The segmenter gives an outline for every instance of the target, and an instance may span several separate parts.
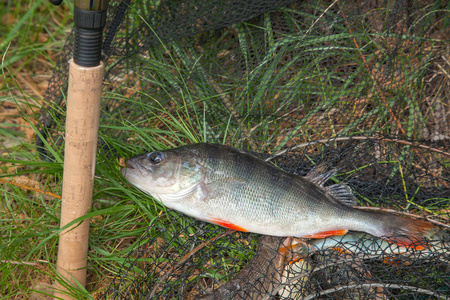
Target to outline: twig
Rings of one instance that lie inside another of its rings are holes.
[[[391,116],[394,120],[397,125],[397,126],[402,134],[406,134],[406,133],[399,121],[394,114],[391,108],[383,97],[379,97],[388,110]],[[362,53],[361,54],[360,48],[355,38],[353,36],[353,41],[364,64],[369,75],[375,83],[377,86],[378,82],[374,77],[369,71],[370,69],[368,64],[365,58]],[[347,18],[345,14],[339,6],[339,3],[338,5],[339,9],[340,9],[343,16],[344,21],[350,33],[352,33],[352,31],[347,21]]]
[[[384,208],[377,207],[359,206],[355,206],[353,207],[358,209],[365,210],[376,211],[392,213],[403,215],[414,218],[421,218],[426,220],[431,223],[433,223],[450,229],[450,225],[437,221],[428,217],[422,217],[411,213],[403,212],[397,210]]]
[[[441,65],[437,63],[437,65],[441,70],[448,78],[449,79],[450,79],[450,75],[449,74]],[[450,66],[450,63],[444,55],[443,54],[442,58],[447,64],[448,65]]]
[[[337,0],[334,1],[328,6],[314,22],[307,31],[306,31],[301,40],[303,40],[306,35],[310,32],[315,25],[323,16],[329,9],[337,3]]]
[[[30,190],[38,192],[42,194],[48,195],[54,197],[58,199],[61,199],[61,196],[44,190],[32,187],[31,187],[21,184],[11,181],[10,181],[0,178],[0,182],[2,182],[6,184],[10,184],[21,188],[26,190]]]
[[[270,124],[275,122],[275,120],[279,120],[289,115],[295,111],[299,110],[300,108],[301,107],[296,107],[290,111],[278,117],[277,119],[268,121],[267,123],[264,123],[264,121],[262,121],[250,129],[250,133],[251,133],[259,127],[264,124]],[[289,103],[284,103],[278,108],[277,109],[273,114],[276,115],[284,106],[288,104]]]
[[[358,140],[375,140],[395,143],[407,145],[425,149],[431,151],[439,153],[450,157],[450,153],[439,149],[424,145],[418,144],[413,143],[408,141],[398,139],[384,138],[371,137],[361,136],[354,136],[350,137],[338,137],[334,138],[317,140],[304,143],[287,148],[269,157],[264,161],[269,161],[276,157],[277,157],[287,152],[295,149],[317,144],[331,142],[342,141],[353,140],[351,139]]]
[[[37,262],[24,262],[8,260],[0,260],[0,263],[4,263],[6,264],[8,263],[16,265],[24,265],[35,266],[39,264],[37,263],[48,263],[48,261],[40,260]]]
[[[437,63],[437,65],[441,70],[448,78],[449,79],[450,79],[450,75],[449,74],[441,65]]]
[[[216,240],[235,232],[235,230],[229,230],[225,232],[212,238],[211,239],[204,242],[195,248],[184,256],[173,266],[169,269],[164,271],[164,275],[160,278],[153,288],[151,294],[145,299],[152,299],[157,289],[162,282],[167,279],[167,278],[171,273],[176,268],[187,260],[193,255],[201,249],[210,244]]]
[[[441,58],[448,64],[446,65],[449,65],[450,67],[450,63],[448,59],[443,55]]]
[[[372,288],[376,287],[387,288],[402,289],[417,292],[434,296],[438,298],[445,299],[449,299],[448,297],[441,295],[426,289],[404,285],[388,283],[367,283],[365,284],[357,284],[341,286],[334,287],[320,292],[314,295],[310,294],[303,298],[304,300],[308,300],[336,292],[341,290],[357,288]]]
[[[400,122],[397,118],[389,105],[384,97],[380,97],[380,99],[388,110],[390,114],[390,115],[395,122],[401,133],[405,136],[406,132]],[[361,51],[358,51],[362,60],[363,60],[364,64],[369,75],[372,79],[372,80],[375,84],[375,87],[379,86],[379,81],[369,72],[370,68]],[[350,33],[352,33],[352,31],[347,21],[347,19],[344,13],[341,9],[338,4],[339,9],[341,10],[347,27],[348,27]],[[426,165],[425,159],[421,156],[419,154],[416,149],[414,149],[416,154],[422,162]],[[355,46],[358,50],[360,49],[358,44],[355,38],[353,38],[353,39]],[[433,170],[430,170],[433,175],[437,177]],[[439,63],[437,65],[440,67]],[[445,59],[444,55],[443,58]]]
[[[215,81],[208,73],[207,77],[211,85],[218,94],[222,100],[223,103],[228,110],[238,123],[238,124],[241,128],[246,139],[247,139],[250,146],[253,151],[257,151],[257,149],[258,149],[256,144],[251,137],[251,134],[244,125],[242,119],[239,114],[236,110],[231,102],[230,98]]]
[[[19,73],[17,73],[16,76],[19,80],[30,88],[39,98],[43,99],[43,95],[42,94],[39,90],[37,86],[35,84],[31,79],[29,75],[26,75],[27,78],[25,78]]]

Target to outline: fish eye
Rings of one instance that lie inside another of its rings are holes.
[[[161,162],[162,161],[164,157],[163,153],[159,152],[153,152],[148,155],[148,157],[149,161],[153,164],[157,164]]]

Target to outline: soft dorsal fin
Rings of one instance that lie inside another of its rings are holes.
[[[357,200],[349,186],[345,184],[334,184],[325,188],[325,192],[332,197],[342,203],[346,205],[353,206],[357,204]]]
[[[333,169],[327,171],[327,167],[324,163],[320,163],[305,176],[304,178],[313,183],[325,193],[330,196],[334,199],[346,205],[352,206],[357,204],[357,200],[349,186],[345,184],[336,184],[325,187],[324,188],[324,184],[332,177],[337,174],[337,169],[333,168]]]

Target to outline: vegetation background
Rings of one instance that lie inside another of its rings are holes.
[[[44,296],[52,281],[58,278],[53,269],[56,259],[62,174],[62,150],[55,145],[52,149],[56,162],[44,162],[35,151],[35,138],[37,133],[38,115],[44,103],[43,96],[65,41],[72,29],[73,7],[72,1],[65,0],[63,6],[55,7],[46,0],[18,1],[0,0],[0,42],[1,64],[0,99],[0,271],[0,299],[26,299]],[[85,218],[92,217],[89,264],[89,282],[86,289],[73,289],[74,297],[98,299],[124,261],[124,255],[132,249],[137,238],[145,231],[154,213],[162,209],[134,189],[124,188],[119,172],[119,157],[108,157],[99,155],[96,172],[102,176],[96,178],[93,211]],[[138,141],[149,148],[158,148],[158,143],[175,144],[181,140],[202,140],[203,135],[189,128],[189,124],[176,123],[180,118],[172,117],[172,111],[163,107],[155,119],[170,128],[177,128],[177,140],[163,141],[161,137],[166,133],[161,131],[145,132],[131,124],[126,124],[124,131],[134,133],[136,138],[153,133],[155,144],[146,144],[143,140]],[[290,137],[276,133],[267,138],[285,146]],[[183,82],[178,77],[178,71],[175,67],[172,72],[160,73],[174,82]],[[126,145],[118,145],[124,154],[134,152],[133,141]],[[387,116],[382,125],[390,129],[398,129]],[[205,87],[204,95],[219,93],[213,89]],[[448,210],[440,212],[443,221],[448,221]],[[443,62],[443,73],[448,74],[450,64]],[[266,96],[265,91],[260,91],[261,100]],[[414,60],[407,56],[407,60],[414,66]],[[420,111],[416,107],[408,106],[414,111]],[[182,106],[176,113],[184,113]],[[336,94],[342,91],[324,91]],[[160,69],[171,70],[163,65]],[[381,101],[378,105],[383,106],[380,111],[385,109]],[[184,95],[189,96],[187,88]],[[402,112],[396,111],[398,117]],[[312,119],[311,124],[318,120]],[[360,60],[359,56],[353,60]]]

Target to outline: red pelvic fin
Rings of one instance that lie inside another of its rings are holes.
[[[330,236],[337,235],[344,235],[349,231],[347,230],[332,230],[328,231],[325,231],[321,232],[306,236],[302,236],[305,238],[314,238],[318,239],[323,238]]]
[[[398,237],[391,237],[387,238],[383,238],[390,242],[394,243],[400,246],[408,248],[412,248],[416,250],[423,250],[428,247],[427,243],[423,240],[417,239],[418,238]]]
[[[211,219],[210,222],[214,223],[221,226],[238,231],[246,232],[248,231],[244,228],[227,221],[222,220],[218,219]]]

